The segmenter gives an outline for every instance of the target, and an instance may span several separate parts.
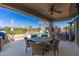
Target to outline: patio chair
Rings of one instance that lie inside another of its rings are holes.
[[[34,42],[30,42],[32,49],[32,55],[37,55],[41,56],[42,55],[43,57],[44,53],[45,43],[43,42],[36,43]]]
[[[30,45],[27,37],[24,37],[25,42],[26,46],[26,54],[27,52],[27,47],[30,47]]]
[[[61,40],[54,40],[52,44],[49,44],[49,50],[53,51],[54,52],[54,56],[56,55],[56,51],[58,56],[59,52],[59,47],[58,49],[59,41]]]
[[[2,51],[2,49],[3,45],[4,45],[9,42],[7,35],[8,34],[4,34],[1,36],[0,34],[0,51]]]

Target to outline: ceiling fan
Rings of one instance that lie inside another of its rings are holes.
[[[51,5],[50,10],[49,8],[49,13],[50,11],[51,15],[53,15],[53,12],[59,13],[63,13],[61,11],[54,9],[55,5]]]

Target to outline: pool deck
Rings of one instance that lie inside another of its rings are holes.
[[[3,49],[1,53],[0,51],[0,56],[31,56],[32,55],[32,51],[31,47],[27,49],[29,50],[27,51],[29,52],[25,53],[25,41],[22,39],[18,40],[16,40],[12,42],[10,42],[3,46]],[[60,41],[59,46],[59,56],[79,56],[79,49],[75,43],[73,42],[64,41]],[[53,52],[50,52],[46,55],[49,56],[53,56]]]

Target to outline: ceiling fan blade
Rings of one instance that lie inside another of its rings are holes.
[[[53,11],[59,13],[63,13],[61,11],[57,10],[53,10]]]

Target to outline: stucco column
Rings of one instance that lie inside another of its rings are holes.
[[[76,29],[77,33],[76,31],[77,35],[77,44],[79,48],[79,29],[78,22],[79,24],[79,19],[77,20],[76,21],[76,26],[77,28]]]
[[[49,37],[52,38],[52,22],[49,22]]]
[[[75,29],[75,43],[77,43],[77,21],[74,22],[75,25],[74,29],[75,27],[74,31]]]
[[[79,19],[77,17],[77,20],[75,22],[75,40],[79,48],[79,30],[78,32],[79,28],[78,23]]]

